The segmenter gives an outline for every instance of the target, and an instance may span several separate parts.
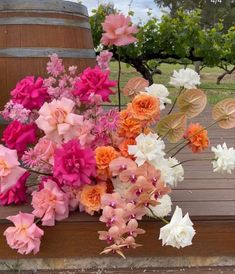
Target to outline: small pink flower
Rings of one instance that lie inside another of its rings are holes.
[[[138,234],[143,234],[146,232],[142,229],[138,228],[138,221],[137,223],[136,219],[131,219],[128,223],[126,227],[126,234],[127,232],[130,236],[137,237]]]
[[[64,139],[66,141],[73,139],[77,136],[77,127],[82,126],[83,120],[83,116],[73,113],[73,109],[75,104],[72,100],[65,98],[60,99],[62,100],[54,100],[50,103],[46,103],[40,108],[39,113],[39,118],[35,121],[39,128],[43,130],[47,138],[52,140],[55,142],[60,142]]]
[[[11,149],[16,149],[18,153],[20,157],[26,149],[27,145],[35,143],[37,139],[36,134],[37,126],[34,124],[23,124],[17,121],[14,121],[8,125],[4,131],[2,140],[5,142],[6,146],[10,148]]]
[[[49,226],[54,226],[55,224],[55,220],[59,221],[68,218],[69,213],[68,202],[68,198],[67,194],[60,190],[58,186],[55,182],[51,180],[47,180],[47,182],[43,184],[45,185],[43,189],[39,191],[34,191],[32,194],[32,205],[34,209],[33,214],[37,217],[42,218],[42,225]]]
[[[101,51],[99,55],[98,55],[96,59],[98,63],[98,66],[103,70],[109,70],[109,62],[110,62],[113,55],[113,53],[108,51],[109,50],[104,50],[102,51]]]
[[[9,120],[16,120],[22,123],[26,123],[29,119],[29,117],[31,112],[29,109],[23,108],[25,107],[21,104],[15,103],[11,100],[4,106],[4,110],[0,112],[4,119]]]
[[[12,99],[14,103],[18,103],[23,105],[26,108],[31,110],[34,109],[39,109],[48,98],[47,88],[43,87],[43,78],[39,77],[35,80],[34,76],[28,76],[17,83],[16,87],[11,92]]]
[[[4,205],[17,204],[23,203],[27,201],[26,190],[27,190],[26,183],[27,178],[31,175],[30,174],[29,172],[25,172],[17,181],[15,184],[15,185],[5,192],[1,192],[0,195],[0,204]]]
[[[17,249],[18,253],[23,254],[30,254],[28,253],[32,252],[35,254],[39,252],[40,245],[41,241],[41,237],[42,237],[44,233],[34,222],[34,215],[20,212],[18,215],[13,216],[9,216],[7,219],[13,222],[15,226],[9,227],[5,230],[4,235],[6,238],[8,245],[13,249]]]
[[[115,131],[117,127],[119,120],[119,111],[115,109],[111,109],[102,116],[100,118],[98,121],[98,122],[105,132],[107,129],[110,133],[110,131]]]
[[[5,193],[9,190],[14,187],[18,180],[25,174],[26,170],[18,166],[21,164],[19,163],[16,150],[12,150],[7,148],[2,145],[0,145],[0,193]]]
[[[137,39],[131,34],[134,34],[138,32],[137,27],[133,25],[131,25],[131,19],[128,15],[126,18],[123,14],[113,14],[106,16],[104,23],[102,24],[104,32],[101,41],[102,44],[108,46],[116,45],[117,46],[122,46],[130,44],[137,41]]]
[[[78,140],[72,140],[62,145],[62,147],[56,150],[55,154],[54,163],[54,176],[59,179],[59,181],[67,185],[74,186],[81,186],[85,184],[91,184],[91,177],[96,175],[96,163],[94,153],[90,148],[82,148]]]
[[[55,54],[50,55],[50,60],[47,64],[47,72],[53,76],[56,77],[65,72],[65,68],[64,68],[62,59],[59,59],[57,54],[53,53]]]
[[[109,102],[109,96],[114,92],[109,88],[117,86],[116,85],[116,81],[113,81],[109,80],[109,72],[107,71],[103,72],[97,65],[94,69],[89,67],[86,69],[81,73],[80,77],[75,84],[74,95],[79,97],[79,98],[82,103],[88,103],[92,100],[92,96],[97,95],[101,96],[103,102]]]

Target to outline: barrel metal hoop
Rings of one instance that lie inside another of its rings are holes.
[[[87,8],[84,6],[80,4],[74,2],[59,0],[7,0],[1,0],[0,3],[0,11],[4,11],[13,10],[16,12],[20,10],[21,11],[30,12],[28,11],[34,10],[55,11],[65,11],[65,12],[81,14],[87,16],[88,16]]]
[[[75,20],[59,18],[36,17],[7,17],[5,18],[0,18],[0,25],[53,25],[66,26],[79,27],[83,28],[90,29],[90,25],[89,22],[87,22],[79,20]]]
[[[0,57],[7,57],[26,58],[33,57],[38,58],[47,57],[55,52],[59,57],[64,58],[85,58],[92,59],[96,57],[95,53],[93,49],[81,49],[61,48],[1,48],[0,51]]]

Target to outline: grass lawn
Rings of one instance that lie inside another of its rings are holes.
[[[216,68],[206,68],[202,70],[201,75],[201,84],[200,88],[206,92],[208,96],[208,100],[210,104],[214,104],[222,99],[226,98],[231,97],[235,98],[235,74],[225,76],[220,85],[216,85],[216,80],[217,76],[224,72],[220,69],[215,67]],[[171,93],[171,97],[174,97],[176,91],[173,87],[169,86],[170,77],[174,69],[177,70],[184,66],[178,64],[174,65],[168,64],[163,64],[159,67],[162,71],[162,75],[154,75],[154,82],[166,85]],[[140,75],[135,69],[131,67],[127,68],[126,64],[122,63],[121,84],[122,88],[128,80],[133,77],[140,76]],[[111,78],[117,81],[118,67],[117,62],[111,62],[110,66],[111,70]],[[114,95],[112,99],[112,103],[115,104],[117,103],[117,95]],[[122,104],[126,104],[128,99],[123,96],[122,99]]]

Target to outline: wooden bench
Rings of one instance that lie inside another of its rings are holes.
[[[30,212],[31,208],[25,205],[21,206],[0,207],[0,259],[24,259],[29,262],[28,258],[42,258],[48,262],[48,258],[52,258],[50,262],[56,269],[60,264],[60,269],[66,268],[63,260],[52,259],[55,258],[70,258],[77,265],[95,268],[101,267],[120,267],[129,268],[134,267],[139,268],[142,264],[146,269],[162,267],[166,266],[171,267],[231,265],[235,265],[235,174],[229,175],[221,175],[212,172],[212,166],[210,162],[189,162],[185,163],[185,180],[178,185],[177,189],[173,190],[172,197],[175,205],[177,204],[183,208],[184,213],[189,212],[194,223],[197,234],[194,239],[192,246],[178,250],[171,247],[162,247],[160,241],[158,240],[159,230],[162,224],[154,220],[147,218],[141,222],[141,227],[145,228],[147,233],[138,237],[138,242],[145,246],[127,252],[127,260],[125,261],[116,257],[99,257],[99,254],[105,246],[103,242],[98,239],[97,230],[104,230],[104,225],[98,221],[98,216],[94,217],[76,212],[72,214],[70,218],[64,221],[60,222],[54,227],[44,227],[45,235],[42,240],[41,251],[35,256],[21,256],[7,246],[5,239],[2,235],[3,231],[9,226],[9,222],[5,218],[10,215],[16,214],[20,210],[26,212]],[[209,130],[209,134],[211,145],[216,145],[225,142],[230,146],[235,146],[235,129],[227,130],[223,130],[215,126]],[[204,125],[210,124],[211,120],[210,109],[207,109],[199,118],[195,119]],[[177,158],[183,160],[195,157],[186,147]],[[203,153],[205,157],[212,156],[209,149]],[[200,273],[198,272],[187,272],[190,273]],[[43,265],[41,260],[39,265]]]

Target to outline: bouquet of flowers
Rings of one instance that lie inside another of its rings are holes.
[[[97,58],[98,65],[93,68],[87,68],[77,76],[75,65],[66,70],[60,58],[55,54],[51,55],[47,67],[49,78],[29,76],[20,81],[11,92],[11,99],[5,106],[1,114],[9,123],[3,133],[2,140],[5,144],[0,146],[0,202],[3,206],[13,204],[30,203],[32,207],[32,214],[21,213],[7,218],[14,224],[4,231],[8,245],[22,254],[38,253],[44,226],[54,226],[56,222],[68,218],[71,211],[79,210],[91,215],[100,213],[100,221],[104,223],[104,231],[98,231],[99,239],[107,242],[107,246],[101,253],[116,253],[124,257],[124,250],[140,246],[136,241],[136,237],[146,232],[139,226],[139,222],[145,215],[162,220],[165,224],[160,230],[160,239],[163,245],[170,245],[177,248],[189,246],[196,232],[187,213],[184,217],[181,210],[177,205],[170,221],[164,219],[171,211],[172,204],[170,196],[171,189],[184,179],[184,171],[182,164],[175,157],[186,145],[195,153],[201,152],[209,146],[207,128],[217,123],[223,129],[235,127],[235,99],[225,99],[213,107],[214,124],[206,126],[191,123],[187,125],[187,121],[201,113],[206,106],[207,98],[203,91],[197,87],[200,83],[200,75],[188,68],[175,71],[169,83],[180,90],[167,115],[161,115],[167,104],[171,104],[167,88],[160,84],[150,84],[145,79],[138,77],[129,80],[122,91],[129,99],[128,106],[121,110],[102,107],[103,102],[109,102],[117,82],[109,79],[109,62],[112,56],[111,52],[104,49]],[[130,18],[120,14],[107,16],[103,25],[104,31],[102,42],[104,46],[124,46],[130,43],[135,43],[136,39],[133,35],[138,29],[130,23]],[[212,148],[215,157],[211,160],[215,172],[231,172],[235,167],[235,149],[222,144]],[[167,150],[165,142],[174,143]]]

